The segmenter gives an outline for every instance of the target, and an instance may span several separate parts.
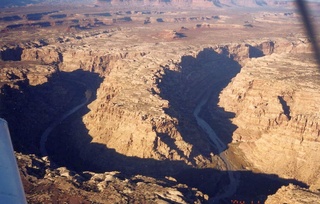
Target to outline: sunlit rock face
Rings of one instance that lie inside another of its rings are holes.
[[[292,188],[300,190],[308,184],[313,188],[306,191],[315,192],[319,183],[317,175],[319,159],[316,154],[318,150],[318,83],[315,79],[315,64],[310,53],[310,45],[304,33],[296,11],[285,6],[274,10],[269,7],[277,4],[267,1],[173,1],[88,1],[58,0],[19,8],[6,8],[0,15],[0,116],[8,120],[19,164],[27,194],[28,202],[86,203],[91,202],[104,203],[107,199],[114,203],[203,203],[222,194],[224,190],[239,184],[236,192],[230,200],[244,198],[249,201],[252,197],[261,203],[271,194],[290,190],[280,187],[292,182],[300,186]],[[217,134],[229,149],[223,153],[227,162],[222,161],[219,150],[210,141],[204,127],[198,124],[198,118],[202,118]],[[230,179],[226,163],[233,164],[232,174],[240,178]],[[204,99],[209,99],[199,112],[194,113]],[[43,134],[51,130],[46,142],[42,142]],[[44,145],[49,156],[44,158],[41,149]]]
[[[319,164],[320,158],[317,153],[319,150],[319,137],[320,129],[319,104],[320,100],[319,89],[319,72],[318,67],[313,58],[313,54],[305,52],[307,47],[302,43],[298,47],[279,54],[275,54],[251,60],[245,64],[241,71],[223,91],[220,96],[220,100],[219,105],[227,111],[233,112],[236,116],[231,120],[237,127],[232,137],[234,142],[239,144],[239,146],[244,153],[247,160],[251,162],[253,166],[261,171],[280,175],[287,178],[293,178],[304,182],[310,185],[319,185],[320,181],[317,175],[319,174]]]
[[[317,203],[320,199],[320,195],[319,191],[315,189],[313,190],[307,190],[291,184],[290,185],[281,187],[277,192],[276,194],[269,196],[268,197],[265,203],[268,204],[289,203],[295,203],[299,204],[306,203]]]

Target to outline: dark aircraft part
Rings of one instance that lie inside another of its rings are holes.
[[[14,154],[9,131],[6,121],[0,118],[0,203],[17,204],[27,204],[26,199],[21,180],[17,164]]]
[[[307,7],[306,2],[303,0],[296,0],[296,3],[299,10],[302,16],[302,18],[305,28],[310,39],[312,44],[316,60],[317,60],[318,66],[319,71],[320,69],[320,51],[319,46],[317,41],[317,37],[312,23],[310,17]]]

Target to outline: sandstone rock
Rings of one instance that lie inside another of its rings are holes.
[[[27,80],[30,85],[34,86],[48,82],[48,77],[50,77],[55,71],[56,73],[56,67],[51,65],[43,65],[36,62],[34,63],[29,63],[27,64],[23,62],[19,61],[20,62],[16,62],[10,61],[12,62],[4,62],[0,63],[2,67],[0,74],[2,81],[2,82],[6,82],[10,84],[16,83],[20,81],[25,81]]]
[[[61,60],[63,60],[61,55],[57,50],[56,48],[52,47],[45,46],[45,47],[36,48],[24,49],[21,56],[21,60],[24,61],[38,61],[42,63],[49,64],[58,63],[63,61]]]
[[[318,107],[320,96],[318,93],[319,87],[319,82],[316,64],[313,62],[311,54],[275,54],[257,59],[253,59],[245,65],[237,76],[220,95],[220,100],[219,105],[227,111],[235,113],[235,117],[231,121],[238,127],[233,134],[233,142],[240,142],[240,146],[246,157],[255,167],[264,172],[273,173],[277,174],[286,178],[293,178],[308,184],[318,184],[319,164],[318,148],[319,122]]]
[[[56,169],[50,169],[48,163],[34,155],[25,155],[20,153],[16,153],[22,179],[28,202],[69,202],[74,196],[80,202],[95,202],[100,203],[111,202],[126,203],[128,199],[140,202],[155,203],[154,200],[158,199],[158,195],[162,195],[167,202],[194,203],[201,203],[209,198],[207,196],[196,189],[192,189],[173,181],[167,182],[159,181],[153,178],[139,175],[124,180],[118,177],[121,172],[107,172],[100,174],[89,172],[83,172],[83,176],[77,174],[64,167],[60,167]],[[181,191],[188,192],[187,194],[182,194]],[[83,179],[80,181],[79,176]]]
[[[284,186],[279,189],[274,195],[268,196],[267,200],[264,202],[267,204],[290,203],[295,204],[309,204],[318,203],[320,199],[320,195],[319,191],[312,191],[305,189],[299,187],[291,184],[288,186]]]
[[[65,167],[61,167],[56,170],[59,172],[58,174],[63,177],[67,177],[65,178],[70,179],[71,178],[73,174],[66,168]]]
[[[215,6],[238,5],[255,6],[273,2],[267,1],[183,1],[172,0],[164,2],[126,1],[125,4],[157,4],[163,6],[160,12],[152,7],[151,11],[113,11],[109,14],[98,13],[106,8],[95,5],[83,6],[73,14],[74,8],[71,4],[61,11],[69,10],[62,21],[51,21],[52,16],[40,14],[40,23],[26,22],[28,17],[21,15],[21,25],[1,22],[1,27],[0,113],[8,118],[13,128],[14,144],[22,152],[39,154],[39,143],[42,133],[53,124],[57,123],[47,143],[50,157],[41,159],[34,155],[18,155],[29,203],[103,203],[107,201],[111,203],[204,203],[210,196],[177,181],[183,180],[202,187],[215,196],[215,189],[226,183],[220,176],[227,169],[218,155],[214,155],[214,149],[195,121],[193,111],[210,86],[218,80],[229,80],[243,64],[256,65],[248,58],[257,58],[274,53],[304,53],[311,49],[307,39],[301,38],[295,40],[279,38],[256,39],[256,31],[260,36],[284,36],[290,32],[300,34],[301,28],[296,19],[278,13],[257,11],[244,15],[252,20],[252,28],[244,27],[242,19],[223,10],[213,13],[207,8]],[[313,95],[318,96],[311,86],[299,92],[299,86],[291,88],[290,79],[284,90],[279,90],[269,98],[265,94],[265,87],[282,85],[273,81],[274,70],[269,70],[267,79],[244,77],[245,82],[234,82],[235,89],[227,93],[235,100],[225,107],[237,115],[233,122],[240,126],[234,135],[234,141],[241,140],[240,148],[247,149],[247,159],[255,164],[258,169],[266,173],[274,172],[284,177],[296,178],[311,183],[317,189],[316,174],[302,174],[305,169],[318,167],[307,161],[307,154],[315,161],[319,161],[315,153],[318,149],[314,142],[318,137],[318,116],[313,113],[318,111]],[[270,163],[270,170],[263,167],[265,161],[259,162],[259,154],[265,155],[268,149],[295,155],[283,162],[274,155],[264,156],[276,162]],[[72,171],[65,167],[58,168],[51,159],[79,168],[94,170],[101,173]],[[90,102],[68,118],[59,118],[84,101]],[[180,9],[181,5],[206,8],[195,12],[190,7],[185,11]],[[305,102],[312,105],[306,112],[296,104]],[[173,178],[188,169],[195,175],[185,174],[178,179]],[[209,170],[215,179],[210,179],[201,173]],[[23,13],[33,12],[39,8],[29,6]],[[111,1],[107,7],[117,4],[121,6],[123,2]],[[16,12],[13,7],[9,12],[2,12],[1,16]],[[178,11],[167,10],[173,5],[179,7]],[[250,107],[246,109],[237,105],[242,102]],[[286,57],[274,55],[271,61]],[[281,128],[288,133],[274,133]],[[229,32],[234,43],[218,43],[230,41]],[[255,40],[243,41],[244,36]],[[298,171],[289,168],[292,163]],[[304,67],[309,63],[302,63],[298,65]],[[287,169],[280,173],[277,168]],[[229,129],[226,122],[222,128]],[[288,30],[287,23],[294,28]],[[181,27],[181,33],[174,30]],[[245,103],[250,96],[253,100]],[[56,27],[46,29],[46,25]],[[82,79],[92,75],[97,77]],[[121,169],[122,173],[113,171]],[[285,62],[290,65],[292,60]]]

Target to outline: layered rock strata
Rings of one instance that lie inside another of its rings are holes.
[[[99,72],[106,77],[97,92],[97,99],[87,107],[91,110],[83,118],[83,122],[73,123],[74,127],[84,126],[91,138],[90,144],[103,144],[109,149],[114,149],[117,153],[131,157],[146,158],[152,158],[158,160],[178,160],[190,165],[195,165],[211,163],[209,155],[211,148],[197,130],[192,112],[197,102],[207,89],[208,85],[222,78],[230,79],[240,66],[236,61],[243,62],[253,55],[260,55],[272,53],[278,44],[271,41],[262,41],[255,44],[228,44],[205,49],[190,56],[184,54],[187,50],[176,50],[167,53],[161,52],[143,52],[138,49],[150,50],[147,44],[140,48],[135,47],[135,52],[130,48],[115,55],[89,49],[75,52],[66,51],[62,53],[64,61],[60,67],[61,70],[80,68]],[[87,141],[79,138],[81,134],[77,128],[72,128],[73,141],[78,141],[74,144],[80,151],[80,157],[87,161],[96,151],[94,145],[90,146]],[[103,157],[93,162],[104,167]],[[164,46],[159,45],[158,49],[165,49]],[[181,124],[190,124],[187,127]],[[220,65],[226,62],[226,66]],[[105,166],[110,165],[106,162]],[[85,146],[89,148],[81,148]]]
[[[250,60],[242,69],[235,79],[224,89],[220,96],[219,106],[226,111],[234,113],[235,117],[231,119],[237,127],[232,136],[232,141],[239,144],[239,148],[244,152],[245,158],[253,164],[253,167],[263,172],[280,175],[285,178],[293,178],[297,180],[302,181],[309,185],[319,186],[320,182],[318,176],[320,167],[318,154],[319,148],[319,135],[320,131],[319,127],[319,105],[320,100],[319,89],[319,75],[318,66],[313,59],[313,55],[306,53],[281,53]]]
[[[38,85],[44,82],[43,90],[49,96],[55,98],[40,106],[49,112],[33,111],[33,121],[41,114],[41,125],[35,126],[29,126],[30,121],[19,129],[29,128],[30,135],[35,135],[34,141],[40,137],[41,130],[53,120],[83,99],[87,90],[91,91],[93,96],[87,109],[83,109],[79,114],[71,117],[56,129],[48,143],[47,147],[52,155],[59,155],[58,159],[67,157],[82,168],[90,168],[100,171],[108,171],[119,170],[123,171],[128,175],[133,175],[139,172],[149,175],[162,177],[176,173],[182,169],[192,168],[217,168],[225,171],[225,166],[218,157],[213,154],[214,150],[203,133],[197,126],[193,115],[193,111],[199,101],[208,91],[210,86],[218,82],[220,88],[226,85],[239,71],[242,64],[255,62],[248,59],[283,52],[303,52],[309,49],[308,41],[301,39],[294,41],[284,39],[264,40],[234,44],[195,46],[183,46],[176,42],[147,43],[119,46],[123,44],[122,40],[126,37],[133,41],[138,39],[136,35],[126,36],[121,32],[115,30],[92,33],[85,33],[57,39],[49,39],[44,42],[35,42],[36,46],[25,44],[10,48],[4,48],[2,53],[13,52],[17,54],[13,62],[3,63],[34,64],[50,71],[43,74],[39,80],[27,71],[22,70],[22,74],[16,73],[18,69],[14,69],[14,75],[4,69],[4,74],[9,80],[13,78],[21,79],[27,84],[21,85],[13,83],[17,90],[25,87],[23,96],[27,96],[25,91],[32,89],[28,85]],[[68,82],[70,90],[63,88],[59,85],[51,91],[47,90],[45,86]],[[20,108],[28,117],[32,112],[34,105],[26,109]],[[10,102],[15,96],[3,92],[3,98]],[[215,174],[212,179],[214,186],[219,180],[221,175]],[[285,95],[279,95],[278,100],[287,100]],[[2,54],[4,61],[13,61]],[[62,73],[66,73],[67,77],[56,77]],[[71,95],[73,89],[77,94]],[[94,76],[88,78],[82,75]],[[216,193],[216,186],[212,193]],[[80,92],[76,87],[81,87]],[[5,88],[4,91],[13,89]],[[285,102],[283,107],[287,108]]]
[[[17,155],[29,203],[68,202],[129,203],[204,203],[209,198],[198,189],[213,197],[222,195],[224,190],[234,186],[239,181],[238,189],[231,199],[242,197],[249,199],[264,200],[266,195],[275,192],[280,186],[296,179],[312,185],[312,193],[318,188],[315,173],[302,174],[303,164],[315,169],[316,165],[309,162],[304,154],[310,154],[312,159],[319,161],[309,147],[317,149],[312,140],[317,138],[317,115],[311,115],[317,104],[311,95],[313,89],[309,87],[299,92],[301,84],[285,87],[285,91],[279,88],[270,100],[264,95],[270,83],[265,83],[260,75],[274,79],[274,70],[255,74],[259,77],[247,82],[233,82],[240,94],[229,93],[224,102],[222,97],[220,103],[230,102],[230,106],[218,106],[219,93],[246,64],[253,70],[254,64],[264,59],[282,60],[288,58],[284,53],[304,53],[310,50],[308,40],[297,37],[304,35],[297,18],[298,14],[293,10],[262,11],[258,9],[230,13],[223,8],[240,6],[261,8],[267,4],[286,4],[286,2],[260,1],[232,1],[227,0],[203,1],[138,1],[139,5],[153,5],[144,7],[135,7],[137,1],[109,1],[105,4],[85,4],[79,5],[70,0],[70,4],[43,5],[20,8],[5,9],[0,15],[0,116],[8,120],[15,149],[23,153]],[[199,115],[209,123],[225,143],[234,142],[229,150],[223,153],[234,167],[236,177],[230,184],[226,165],[218,156],[220,152],[211,145],[210,141],[195,119],[194,112],[199,102],[211,96]],[[259,156],[274,148],[278,152],[277,141],[285,152],[298,157],[298,162],[288,155],[288,164],[271,155],[264,156],[276,160],[267,168]],[[49,158],[40,158],[31,154],[40,155],[39,146],[43,147],[42,136],[49,130],[53,130],[45,143]],[[304,96],[314,107],[305,112],[297,107]],[[255,105],[255,111],[237,106],[241,102]],[[286,36],[286,39],[255,39],[257,37]],[[296,63],[296,55],[290,55],[286,64]],[[256,164],[253,169],[262,173],[242,170]],[[84,104],[81,109],[69,115],[80,104]],[[290,141],[290,147],[284,146],[284,140]],[[250,97],[254,98],[253,102],[243,102]],[[234,103],[229,100],[230,95],[236,99]],[[256,122],[251,121],[256,116],[261,117]],[[203,6],[200,11],[190,8]],[[281,176],[267,175],[273,172]],[[125,5],[135,5],[128,9]],[[302,75],[309,80],[310,75]],[[285,171],[276,169],[287,167]],[[225,44],[231,40],[236,43]],[[246,150],[239,154],[239,149]],[[281,129],[287,132],[282,135]],[[93,170],[95,173],[82,170]]]

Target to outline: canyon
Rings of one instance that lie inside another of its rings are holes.
[[[299,20],[300,14],[289,4],[278,5],[274,2],[263,1],[241,7],[247,1],[235,3],[218,1],[207,8],[208,2],[191,2],[203,9],[195,8],[174,2],[153,6],[145,3],[143,8],[128,3],[93,1],[84,1],[78,4],[60,3],[50,7],[44,3],[28,6],[22,11],[17,8],[5,8],[0,14],[0,117],[8,121],[14,147],[28,202],[33,203],[250,203],[315,203],[320,200],[319,159],[318,155],[320,130],[319,111],[319,66],[314,58],[312,46]],[[319,17],[315,11],[312,16],[319,31]],[[313,10],[320,9],[315,2]]]

